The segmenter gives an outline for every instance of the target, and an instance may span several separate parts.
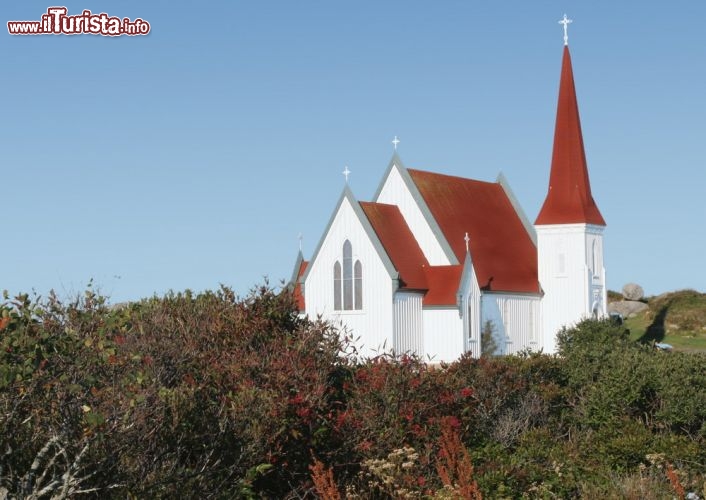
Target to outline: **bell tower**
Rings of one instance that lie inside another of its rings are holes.
[[[556,351],[556,333],[564,326],[569,326],[587,317],[606,317],[607,297],[603,259],[603,235],[606,224],[592,196],[578,110],[570,53],[568,46],[567,26],[571,21],[565,17],[560,23],[564,25],[564,44],[551,168],[547,196],[535,222],[537,241],[539,281],[544,294],[541,303],[541,318],[544,352],[551,353]]]

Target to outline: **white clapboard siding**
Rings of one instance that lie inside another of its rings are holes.
[[[450,265],[451,263],[426,220],[414,198],[407,187],[397,168],[393,166],[380,191],[376,201],[382,203],[397,205],[430,265]]]
[[[603,317],[605,309],[605,272],[603,266],[603,227],[584,224],[565,224],[561,225],[542,225],[536,226],[538,242],[538,268],[540,283],[545,293],[541,305],[542,326],[544,351],[550,353],[555,352],[555,334],[564,326],[570,326],[591,315],[596,296],[598,299],[598,314]]]
[[[483,298],[483,325],[488,320],[492,321],[494,329],[494,337],[497,348],[496,354],[513,354],[523,350],[529,349],[533,351],[539,351],[542,347],[541,343],[539,306],[540,300],[539,296],[492,293],[484,293]]]
[[[355,213],[348,198],[344,198],[338,211],[322,241],[315,260],[311,262],[304,285],[306,312],[310,318],[315,318],[319,315],[338,326],[345,325],[350,335],[355,338],[361,356],[372,356],[384,349],[390,350],[393,346],[392,296],[395,284]],[[363,308],[359,311],[334,311],[334,300],[333,267],[336,260],[342,261],[342,248],[346,238],[352,243],[353,261],[360,260],[362,267],[363,289]]]
[[[460,287],[459,288],[459,314],[462,318],[464,346],[464,350],[471,353],[475,357],[481,356],[481,333],[482,321],[481,298],[481,292],[477,282],[477,278],[470,254],[467,253],[464,261]]]
[[[465,351],[464,332],[463,322],[457,307],[450,308],[423,308],[425,359],[433,363],[444,362],[451,362],[458,359]]]
[[[473,357],[478,357],[482,354],[481,343],[481,337],[483,322],[483,318],[480,294],[476,292],[468,296],[464,301],[464,316],[463,320],[464,324],[464,337],[466,341],[466,351],[470,352]]]
[[[424,328],[422,312],[422,304],[423,294],[411,292],[398,292],[394,296],[394,350],[398,353],[413,353],[423,357],[424,354]]]

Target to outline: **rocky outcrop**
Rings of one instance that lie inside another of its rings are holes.
[[[647,304],[639,301],[629,300],[623,300],[625,301],[613,302],[608,305],[608,313],[617,313],[621,314],[625,318],[632,317],[645,310],[649,307]]]
[[[623,296],[626,301],[640,301],[644,296],[644,292],[643,288],[639,285],[634,283],[629,283],[624,286],[622,290]]]

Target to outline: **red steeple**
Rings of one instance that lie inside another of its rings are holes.
[[[583,142],[569,50],[565,44],[563,56],[557,114],[548,194],[536,220],[536,225],[583,223],[606,226],[605,222],[592,196]]]

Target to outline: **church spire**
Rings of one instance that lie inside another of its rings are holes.
[[[605,222],[592,196],[582,136],[570,54],[567,44],[563,49],[563,56],[551,169],[548,193],[535,223],[537,225],[583,223],[605,226]]]

